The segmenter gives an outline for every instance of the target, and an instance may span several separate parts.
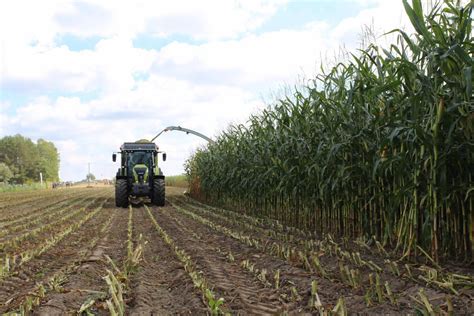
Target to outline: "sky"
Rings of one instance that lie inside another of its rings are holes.
[[[63,181],[77,181],[85,178],[89,162],[92,173],[99,178],[112,178],[119,165],[111,160],[112,152],[117,151],[123,142],[152,137],[167,126],[181,126],[196,130],[212,138],[233,123],[245,123],[247,117],[265,108],[290,88],[312,78],[319,73],[321,65],[328,68],[343,52],[354,52],[362,46],[363,29],[372,27],[378,43],[386,41],[382,34],[393,29],[410,27],[401,0],[145,0],[126,1],[84,0],[76,1],[52,0],[34,1],[16,0],[0,2],[0,137],[19,133],[35,141],[40,138],[54,142],[59,149],[61,162],[60,176]],[[207,141],[181,132],[167,132],[156,139],[160,149],[167,152],[167,161],[159,164],[166,175],[183,174],[185,160]]]

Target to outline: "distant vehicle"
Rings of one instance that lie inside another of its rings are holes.
[[[54,182],[52,183],[52,187],[53,189],[61,187],[70,187],[74,185],[74,183],[70,181],[65,181],[67,182]]]

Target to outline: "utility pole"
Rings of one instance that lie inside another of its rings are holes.
[[[90,161],[88,164],[88,175],[87,176],[88,184],[90,184]]]
[[[16,159],[16,160],[18,167],[19,175],[21,184],[23,184],[24,180],[23,177],[21,170],[22,172],[22,160],[21,158],[17,156]],[[17,179],[16,181],[18,181]]]

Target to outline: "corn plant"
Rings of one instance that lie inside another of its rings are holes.
[[[91,298],[89,298],[82,304],[77,312],[78,315],[84,315],[91,316],[95,314],[89,310],[95,304],[95,300]]]
[[[133,224],[132,220],[133,216],[133,210],[131,205],[129,205],[128,219],[127,230],[127,258],[129,258],[132,256],[133,250],[133,242],[132,238],[133,234]]]
[[[315,309],[319,311],[321,315],[324,311],[324,309],[320,300],[318,293],[318,284],[316,280],[313,280],[311,283],[311,296],[309,300],[309,306],[311,309]]]
[[[385,255],[387,245],[405,257],[418,258],[425,251],[435,263],[443,256],[468,261],[474,260],[473,174],[474,148],[472,70],[472,5],[461,6],[455,0],[448,0],[436,5],[429,11],[423,11],[421,0],[403,1],[407,15],[416,31],[411,35],[395,29],[397,44],[383,47],[372,44],[344,62],[324,71],[310,82],[256,115],[251,116],[246,124],[232,125],[219,136],[217,141],[198,151],[188,161],[186,167],[192,196],[206,202],[227,206],[246,215],[271,218],[285,225],[312,232],[350,238],[375,236],[380,242],[377,249]]]
[[[117,280],[114,274],[109,270],[107,270],[107,274],[104,278],[109,288],[109,294],[111,298],[106,301],[107,306],[111,315],[116,316],[123,316],[125,312],[125,304],[123,298],[123,291],[121,282]]]
[[[216,316],[220,314],[221,313],[220,306],[224,303],[224,299],[223,298],[215,299],[215,296],[210,289],[206,289],[205,294],[206,300],[207,298],[209,308],[211,312],[211,315]]]
[[[343,297],[339,298],[337,303],[335,307],[333,308],[332,312],[334,315],[343,316],[347,316],[348,314],[347,307],[346,309],[345,303]]]

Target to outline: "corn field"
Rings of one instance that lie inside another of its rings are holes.
[[[414,0],[411,5],[404,0],[405,9],[416,33],[408,34],[401,30],[394,30],[397,41],[388,47],[370,46],[330,69],[322,69],[321,74],[262,112],[251,116],[246,124],[232,125],[218,137],[217,141],[197,151],[188,161],[186,167],[193,197],[258,217],[275,219],[283,224],[322,236],[326,234],[347,238],[362,237],[376,240],[408,259],[426,256],[436,263],[443,258],[469,262],[474,261],[474,209],[473,205],[474,133],[473,69],[472,4],[463,7],[454,1],[445,1],[424,13],[420,0]]]
[[[456,1],[445,1],[424,14],[420,0],[404,1],[406,12],[416,32],[413,36],[395,29],[397,41],[390,47],[370,46],[328,70],[258,114],[251,116],[247,123],[229,127],[215,142],[198,150],[186,163],[186,175],[167,178],[165,204],[158,206],[146,197],[130,199],[126,209],[114,203],[115,189],[110,183],[0,192],[0,314],[5,315],[247,315],[296,315],[345,316],[350,314],[425,315],[465,315],[474,313],[474,216],[473,203],[474,107],[472,91],[472,6],[461,7]]]

